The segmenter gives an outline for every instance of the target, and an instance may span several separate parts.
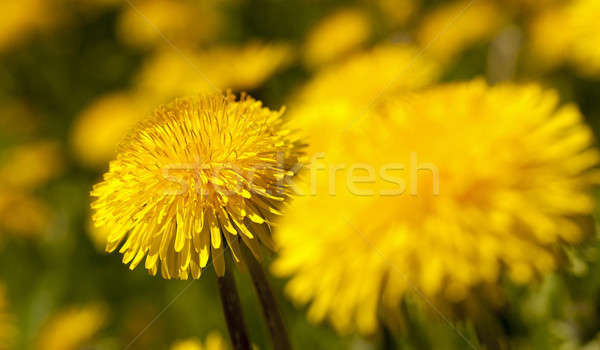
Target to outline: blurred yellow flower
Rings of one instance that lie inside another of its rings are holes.
[[[436,80],[440,73],[440,66],[426,56],[417,57],[419,51],[414,47],[406,45],[384,44],[365,52],[354,55],[342,63],[330,66],[318,73],[297,92],[290,103],[290,121],[293,126],[304,130],[309,137],[310,150],[325,151],[331,139],[328,135],[323,135],[322,130],[342,130],[355,120],[370,104],[379,100],[381,93],[392,94],[411,90],[425,86]]]
[[[200,340],[192,338],[176,342],[169,350],[224,350],[228,349],[225,342],[221,336],[218,332],[211,332],[207,337],[204,345]]]
[[[394,26],[400,26],[405,24],[419,9],[421,5],[421,0],[377,0],[376,2],[380,9],[382,13],[388,20]]]
[[[523,283],[556,268],[555,249],[560,242],[577,242],[585,236],[578,219],[590,215],[595,205],[593,195],[587,192],[598,179],[598,173],[590,168],[597,166],[600,158],[598,151],[592,148],[592,132],[584,123],[578,109],[572,105],[560,106],[557,94],[534,85],[500,85],[492,88],[478,81],[433,87],[419,93],[390,99],[347,132],[323,159],[311,163],[310,192],[305,189],[292,203],[279,224],[274,238],[281,251],[273,267],[277,274],[292,277],[285,290],[298,303],[312,302],[308,315],[313,322],[328,317],[338,330],[370,333],[377,328],[377,306],[395,310],[404,295],[414,287],[429,297],[454,302],[464,300],[472,287],[482,285],[493,288],[504,270],[514,282]]]
[[[531,48],[535,56],[536,65],[543,65],[546,69],[564,63],[572,63],[583,75],[600,76],[600,26],[597,22],[597,16],[600,11],[600,2],[593,0],[576,0],[566,3],[565,5],[552,7],[542,13],[530,23],[530,30]]]
[[[116,92],[101,97],[83,110],[75,121],[71,131],[71,143],[74,154],[81,163],[89,167],[96,168],[102,167],[115,156],[118,143],[134,125],[144,117],[149,110],[144,106],[148,103],[126,92]]]
[[[171,49],[160,51],[145,63],[136,80],[136,89],[143,95],[154,101],[166,101],[181,95],[215,92],[215,88],[225,88],[239,91],[252,89],[258,87],[268,78],[277,71],[290,63],[293,56],[291,46],[284,44],[264,44],[256,42],[252,42],[241,46],[218,46],[202,51],[188,51],[184,52],[185,59]]]
[[[493,1],[487,0],[472,1],[468,0],[459,0],[444,4],[425,15],[425,16],[417,31],[417,40],[422,48],[426,48],[428,53],[442,61],[447,62],[465,49],[478,42],[491,38],[503,22],[503,14]]]
[[[547,7],[566,2],[565,0],[503,0],[501,1],[510,6],[516,7],[521,10],[535,11],[542,10]]]
[[[304,60],[308,66],[312,67],[328,63],[344,56],[350,53],[358,48],[368,40],[371,33],[370,23],[368,13],[359,9],[351,8],[347,8],[338,11],[326,17],[313,28],[308,35],[304,47]]]
[[[291,46],[286,44],[265,44],[257,42],[251,42],[239,47],[233,46],[227,46],[215,47],[206,51],[200,58],[201,67],[210,67],[206,73],[209,78],[219,84],[218,86],[239,91],[244,90],[249,90],[257,87],[276,72],[286,66],[292,61],[293,55],[293,51]]]
[[[268,247],[272,247],[269,229],[269,216],[280,213],[277,209],[290,193],[288,183],[300,156],[300,145],[283,123],[281,116],[284,110],[272,111],[262,106],[261,102],[244,95],[237,102],[234,95],[217,93],[180,99],[158,108],[151,118],[139,125],[121,144],[116,160],[112,161],[103,181],[95,186],[92,192],[95,225],[110,230],[106,251],[112,252],[125,240],[119,251],[124,254],[122,261],[133,269],[146,257],[145,266],[152,275],[156,274],[160,260],[162,278],[187,278],[190,270],[194,278],[199,278],[202,268],[206,267],[211,253],[214,266],[219,277],[225,273],[224,248],[228,245],[238,262],[240,240],[259,258],[259,240]]]
[[[146,48],[165,43],[162,34],[171,42],[178,46],[193,47],[208,41],[217,34],[221,20],[221,15],[217,8],[218,1],[161,0],[140,0],[131,2],[134,6],[126,6],[118,21],[118,32],[123,41],[131,46]]]
[[[40,29],[49,22],[51,14],[48,8],[48,2],[44,0],[24,0],[20,1],[0,1],[0,13],[4,14],[0,23],[0,52],[20,40],[24,39],[34,31]]]
[[[53,141],[38,141],[21,145],[9,149],[0,156],[0,182],[3,187],[26,189],[31,189],[40,186],[56,176],[62,171],[63,165],[63,160],[60,151],[59,145]]]
[[[65,350],[75,350],[80,349],[86,346],[102,328],[105,324],[107,316],[107,311],[104,306],[96,304],[84,305],[86,306],[68,308],[52,316],[41,329],[37,339],[37,348],[42,349]]]
[[[6,350],[10,349],[16,335],[17,331],[12,322],[12,317],[7,311],[8,307],[6,297],[5,289],[4,285],[0,285],[0,350]]]
[[[17,189],[0,188],[0,231],[25,236],[35,236],[43,233],[49,222],[50,212],[47,203],[26,192],[21,191]]]

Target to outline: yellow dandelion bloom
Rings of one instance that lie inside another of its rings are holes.
[[[446,62],[450,60],[463,50],[476,43],[489,38],[497,31],[502,23],[503,12],[492,1],[486,0],[481,1],[459,0],[439,6],[425,16],[417,31],[417,40],[421,46],[427,48],[427,52],[438,59]]]
[[[575,0],[560,6],[552,7],[542,13],[530,23],[530,32],[531,48],[535,56],[536,64],[543,64],[547,69],[563,63],[572,63],[583,75],[596,76],[600,75],[600,26],[597,22],[597,15],[600,11],[600,2],[593,0]]]
[[[143,95],[154,101],[169,100],[177,96],[200,93],[210,93],[215,91],[215,87],[219,88],[224,87],[236,90],[248,90],[258,87],[273,74],[290,63],[293,56],[292,49],[288,44],[265,44],[253,41],[242,46],[218,46],[202,51],[189,50],[184,53],[186,60],[182,59],[180,55],[172,50],[163,50],[154,55],[143,67],[136,79],[136,89]]]
[[[281,118],[283,111],[272,111],[248,96],[242,96],[238,102],[233,95],[217,93],[176,100],[157,109],[149,119],[141,123],[122,143],[116,160],[112,161],[103,181],[94,187],[91,195],[97,198],[92,206],[96,211],[93,218],[96,225],[106,227],[110,232],[106,251],[112,252],[125,240],[119,251],[124,254],[122,261],[133,269],[146,257],[145,266],[152,275],[156,274],[160,262],[162,277],[187,279],[190,270],[194,278],[199,278],[202,269],[206,267],[211,254],[216,273],[222,276],[225,268],[224,249],[227,244],[238,262],[240,240],[259,258],[259,241],[268,246],[272,246],[268,228],[270,215],[279,213],[278,208],[290,193],[288,182],[300,155],[300,144],[285,127]]]
[[[0,181],[3,186],[14,188],[27,189],[31,189],[42,185],[56,176],[61,172],[63,165],[63,161],[59,146],[55,141],[38,141],[32,143],[20,145],[10,149],[0,155]]]
[[[211,332],[207,337],[204,343],[197,339],[193,338],[179,341],[172,345],[171,350],[224,350],[229,349],[225,342],[221,336],[218,332]]]
[[[80,349],[86,346],[102,328],[105,324],[107,316],[107,312],[104,306],[97,304],[93,304],[80,307],[72,307],[64,310],[52,316],[41,329],[37,339],[37,348],[42,349],[65,350],[75,350]]]
[[[118,21],[118,32],[123,41],[131,46],[145,48],[164,43],[163,35],[178,46],[194,46],[210,40],[218,33],[221,17],[216,5],[218,1],[211,2],[205,1],[157,0],[144,0],[142,1],[134,1],[135,9],[131,6],[126,6]]]
[[[17,331],[12,322],[12,317],[7,311],[8,307],[5,292],[5,287],[2,285],[0,285],[0,350],[6,350],[10,349]]]
[[[128,93],[118,92],[102,96],[82,111],[74,123],[70,136],[73,152],[79,162],[89,167],[96,168],[100,167],[114,157],[118,143],[136,123],[142,119],[147,111],[145,106],[146,102]]]
[[[333,61],[346,55],[358,48],[368,40],[371,33],[370,24],[367,12],[352,8],[338,10],[338,11],[326,17],[313,28],[307,36],[304,48],[304,60],[308,65],[312,67],[324,64]]]
[[[339,331],[357,330],[366,334],[375,330],[378,306],[394,310],[404,295],[414,287],[430,298],[452,302],[464,300],[472,287],[482,285],[493,288],[503,272],[516,282],[526,282],[557,267],[554,249],[561,242],[580,241],[585,233],[578,218],[591,214],[595,204],[589,189],[598,179],[597,172],[590,169],[598,164],[600,155],[591,145],[593,136],[574,105],[559,106],[558,94],[535,85],[500,85],[492,88],[478,81],[433,87],[412,95],[392,98],[353,128],[321,159],[313,161],[307,183],[282,219],[275,238],[281,252],[273,267],[277,274],[292,277],[286,289],[293,300],[301,304],[312,301],[308,314],[314,322],[328,317]]]
[[[419,51],[414,47],[405,45],[384,44],[362,53],[354,55],[344,62],[328,67],[317,74],[298,91],[290,103],[290,119],[293,126],[305,130],[307,135],[313,135],[309,141],[311,149],[325,152],[327,144],[332,140],[328,135],[321,136],[323,130],[341,130],[358,117],[362,110],[378,99],[383,90],[387,94],[413,90],[427,85],[436,80],[441,72],[439,65],[425,55],[416,60]]]

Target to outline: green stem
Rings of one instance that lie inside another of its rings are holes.
[[[217,282],[224,314],[231,340],[232,344],[234,350],[250,350],[250,343],[244,321],[240,300],[235,283],[231,266],[227,266],[224,276],[217,276]]]
[[[291,350],[292,348],[285,326],[274,295],[264,271],[262,265],[253,255],[243,243],[242,248],[243,260],[249,270],[254,286],[262,307],[264,315],[271,337],[274,350]]]

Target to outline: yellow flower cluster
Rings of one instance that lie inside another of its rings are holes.
[[[157,109],[149,119],[139,124],[126,138],[121,145],[116,160],[112,161],[103,181],[94,187],[92,194],[96,199],[92,206],[96,212],[93,217],[96,226],[104,227],[109,231],[107,251],[113,251],[125,240],[119,251],[124,254],[123,261],[133,269],[146,257],[145,266],[152,275],[156,274],[160,263],[162,277],[187,279],[190,271],[194,278],[199,278],[202,269],[206,267],[210,254],[218,276],[225,272],[224,248],[228,245],[235,260],[240,261],[239,242],[246,245],[256,256],[260,257],[259,240],[268,247],[272,247],[268,226],[270,216],[279,213],[278,209],[290,193],[288,182],[300,157],[300,145],[290,130],[286,129],[281,117],[283,111],[272,111],[247,95],[236,101],[234,95],[217,93],[176,100]]]
[[[588,170],[599,163],[598,151],[592,148],[592,132],[583,122],[579,112],[574,105],[559,106],[557,94],[534,85],[504,85],[490,87],[481,80],[470,82],[437,86],[409,95],[399,95],[389,99],[349,130],[329,148],[324,159],[314,160],[302,188],[312,186],[295,200],[279,224],[275,239],[281,250],[273,269],[278,275],[292,276],[286,291],[298,304],[312,301],[308,316],[315,321],[328,317],[338,330],[370,333],[377,328],[377,307],[396,309],[404,295],[416,288],[428,297],[456,302],[466,298],[471,288],[480,285],[494,286],[503,271],[515,282],[526,282],[557,267],[554,250],[558,242],[578,242],[585,234],[575,218],[591,214],[595,202],[588,190],[598,179],[598,173]],[[360,181],[348,182],[357,176]]]

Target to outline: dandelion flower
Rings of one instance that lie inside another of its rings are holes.
[[[199,278],[202,269],[206,267],[210,254],[218,276],[225,274],[224,249],[227,244],[238,262],[240,240],[259,258],[259,241],[268,247],[272,246],[268,227],[271,214],[278,214],[281,203],[291,195],[288,183],[300,156],[300,144],[285,127],[281,117],[284,110],[272,111],[248,96],[243,96],[237,102],[233,94],[217,94],[179,99],[158,108],[149,119],[139,124],[122,142],[116,159],[111,162],[103,181],[94,187],[92,194],[96,199],[92,206],[96,211],[93,217],[96,226],[103,226],[110,230],[106,251],[112,252],[125,240],[119,251],[124,254],[122,261],[133,269],[146,257],[145,266],[151,274],[156,275],[160,261],[161,275],[165,278],[187,278],[190,270],[194,278]]]
[[[417,31],[417,40],[421,46],[427,48],[427,52],[441,61],[448,62],[463,50],[478,42],[490,38],[499,28],[502,23],[503,14],[493,1],[486,0],[480,1],[458,0],[443,5],[426,14]]]
[[[377,308],[396,310],[403,296],[414,287],[430,298],[451,303],[464,300],[475,286],[496,287],[501,272],[517,283],[525,283],[556,268],[555,248],[563,242],[578,242],[586,235],[581,219],[591,214],[595,204],[590,188],[599,178],[594,168],[600,159],[598,151],[592,147],[592,132],[584,123],[578,109],[572,105],[560,106],[557,94],[534,85],[503,85],[489,87],[482,81],[477,81],[429,88],[422,92],[390,99],[350,130],[327,154],[326,158],[314,161],[309,168],[316,172],[311,183],[315,191],[300,193],[282,218],[275,239],[281,251],[273,269],[277,274],[292,277],[285,290],[299,304],[311,302],[308,317],[315,322],[327,318],[341,331],[373,332],[377,326]],[[344,171],[330,170],[341,165]],[[349,181],[353,175],[362,181]]]
[[[225,350],[228,348],[225,343],[225,342],[221,336],[218,332],[210,332],[206,338],[205,342],[203,343],[199,340],[193,338],[179,341],[172,345],[171,350]]]
[[[304,49],[304,59],[307,64],[312,67],[321,65],[332,61],[345,55],[358,48],[368,40],[371,31],[369,19],[366,12],[357,9],[347,8],[338,11],[326,17],[313,28],[307,37]]]
[[[70,350],[80,349],[86,346],[102,328],[105,324],[107,316],[107,312],[104,306],[97,304],[84,305],[86,306],[68,308],[52,316],[42,328],[38,336],[37,345],[37,349]]]

